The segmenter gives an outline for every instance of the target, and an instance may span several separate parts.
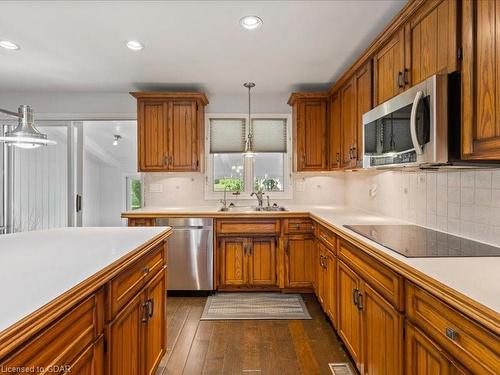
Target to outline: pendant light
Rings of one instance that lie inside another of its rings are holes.
[[[20,105],[17,113],[8,110],[0,109],[0,112],[18,118],[18,125],[14,130],[7,132],[4,136],[0,136],[0,142],[4,142],[7,144],[26,149],[36,148],[45,145],[53,145],[57,142],[47,139],[47,135],[39,132],[34,125],[34,121],[32,108],[27,105]]]
[[[248,111],[249,131],[246,140],[245,144],[245,148],[244,157],[251,158],[255,156],[255,152],[253,150],[253,132],[251,120],[251,90],[254,86],[255,88],[255,83],[251,82],[247,82],[242,85],[248,89]]]

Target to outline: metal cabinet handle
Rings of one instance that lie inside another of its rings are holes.
[[[154,301],[153,299],[149,299],[147,302],[148,306],[148,315],[150,319],[153,315],[154,311]]]
[[[452,340],[455,341],[458,337],[458,332],[457,332],[451,328],[447,327],[445,332],[447,337]]]
[[[410,84],[409,79],[409,69],[405,68],[404,70],[403,77],[403,81],[405,85],[406,85]]]
[[[358,291],[358,295],[357,297],[358,303],[357,305],[359,310],[362,310],[364,306],[363,305],[363,295],[362,293]]]
[[[352,292],[353,300],[353,304],[356,306],[358,306],[358,296],[359,290],[356,288],[354,288]]]
[[[146,301],[146,302],[142,304],[143,311],[143,315],[141,321],[143,323],[147,323],[149,318],[149,314],[148,301]]]
[[[340,161],[340,154],[338,151],[336,154],[336,162],[339,163]]]
[[[147,266],[143,268],[143,274],[145,274],[145,275],[149,273],[150,272],[150,268]]]
[[[357,159],[357,147],[354,145],[352,148],[352,159]]]
[[[397,84],[398,88],[402,88],[404,87],[403,78],[403,74],[400,70],[400,72],[398,72],[397,80]]]

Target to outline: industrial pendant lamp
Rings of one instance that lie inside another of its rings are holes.
[[[242,85],[248,89],[248,111],[249,131],[246,140],[245,144],[245,148],[244,157],[251,158],[255,156],[255,152],[253,150],[253,132],[251,120],[251,90],[254,86],[255,88],[255,83],[251,82],[247,82]]]
[[[32,108],[27,105],[20,105],[17,113],[8,110],[0,109],[0,112],[18,118],[18,125],[14,130],[7,132],[4,136],[0,136],[0,142],[4,142],[7,144],[26,149],[36,148],[45,145],[53,145],[57,142],[47,139],[47,135],[39,132],[34,125],[34,120]]]

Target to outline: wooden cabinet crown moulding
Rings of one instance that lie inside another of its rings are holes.
[[[209,103],[205,93],[195,92],[131,92],[130,94],[137,99],[138,171],[147,172],[192,172],[203,171],[204,139],[204,107]]]

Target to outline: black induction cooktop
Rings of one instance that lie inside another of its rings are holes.
[[[415,225],[345,225],[343,226],[365,237],[406,257],[411,258],[450,257],[500,257],[500,248],[449,234],[429,229]]]

